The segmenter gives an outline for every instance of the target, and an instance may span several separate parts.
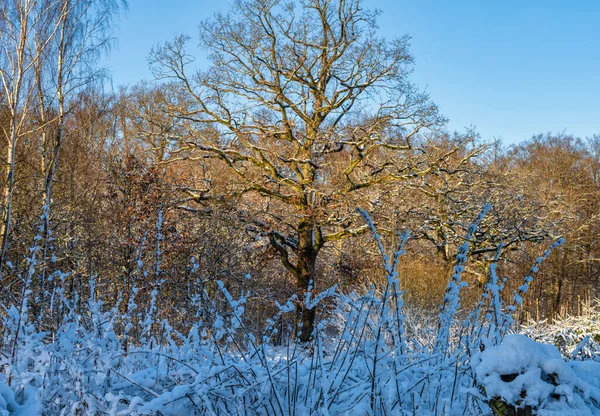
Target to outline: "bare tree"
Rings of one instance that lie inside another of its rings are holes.
[[[45,260],[50,237],[50,213],[52,188],[65,133],[65,121],[76,101],[77,94],[84,89],[89,87],[104,77],[104,71],[96,63],[101,54],[110,44],[110,29],[119,5],[112,0],[60,0],[55,3],[55,9],[48,12],[51,27],[54,22],[58,27],[55,35],[43,56],[34,67],[34,76],[37,95],[37,106],[40,122],[41,147],[42,151],[40,169],[43,180],[42,195],[41,199],[44,211],[44,237],[43,256]],[[49,37],[37,31],[32,47],[37,51],[44,47],[44,39]],[[42,273],[42,292],[45,279],[46,267]]]
[[[41,129],[43,155],[41,168],[44,179],[43,198],[44,204],[49,205],[52,182],[63,140],[65,117],[70,113],[76,93],[105,77],[104,70],[96,64],[103,51],[107,49],[111,42],[110,32],[112,23],[120,5],[112,0],[63,0],[56,2],[55,19],[58,25],[58,31],[48,52],[49,57],[36,66],[35,76],[39,105],[40,120],[43,126],[52,128],[50,132],[48,128]],[[41,47],[42,39],[35,38],[35,50]],[[51,141],[49,133],[53,133]]]
[[[40,167],[43,178],[42,195],[43,206],[49,208],[51,200],[51,189],[63,140],[65,118],[68,114],[74,96],[101,76],[96,63],[103,49],[110,42],[109,31],[120,3],[114,0],[3,0],[0,9],[0,46],[4,50],[3,59],[0,63],[0,76],[10,115],[9,129],[3,133],[7,146],[4,174],[6,184],[1,192],[2,219],[0,227],[0,274],[6,253],[11,224],[12,200],[15,189],[15,149],[20,138],[27,134],[40,134],[42,154]],[[30,122],[35,117],[36,123]]]
[[[4,186],[0,194],[0,204],[2,208],[2,215],[0,219],[0,277],[5,257],[10,229],[12,212],[12,202],[15,185],[15,160],[17,141],[27,132],[23,131],[29,115],[33,92],[31,74],[34,65],[39,61],[58,29],[58,25],[47,25],[46,16],[52,6],[52,2],[32,0],[3,0],[0,4],[0,79],[9,116],[8,128],[4,130],[2,139],[6,147],[3,174]],[[41,40],[39,49],[32,51],[30,47],[35,33],[42,29],[46,37]]]
[[[461,148],[454,156],[456,160],[451,170],[442,169],[435,178],[424,177],[407,185],[413,191],[402,215],[403,219],[415,221],[414,227],[416,236],[430,242],[435,248],[439,260],[450,270],[459,248],[463,243],[470,223],[485,204],[490,203],[492,207],[481,223],[470,244],[471,266],[467,270],[476,275],[483,284],[487,278],[489,263],[496,257],[504,259],[507,252],[519,249],[528,242],[537,243],[549,237],[549,229],[537,213],[540,207],[535,201],[524,198],[524,184],[512,173],[507,170],[506,164],[495,160],[501,150],[492,144],[477,145],[477,135],[471,134],[471,140],[465,141],[465,136],[451,137],[442,135],[439,139],[440,146],[453,147],[452,141],[460,140]]]
[[[394,191],[396,184],[422,176],[436,174],[441,166],[449,162],[456,149],[451,148],[432,157],[422,146],[420,132],[441,126],[444,122],[435,105],[407,80],[414,61],[409,53],[409,37],[389,40],[376,36],[376,13],[365,10],[360,0],[309,0],[297,3],[259,0],[240,0],[235,3],[236,16],[219,14],[201,24],[201,44],[208,50],[212,65],[206,72],[188,73],[193,58],[184,52],[187,38],[181,37],[153,51],[151,61],[157,77],[175,83],[186,94],[179,102],[169,107],[189,133],[178,138],[183,145],[170,155],[171,159],[218,159],[228,168],[232,185],[226,188],[211,185],[216,178],[208,178],[203,188],[187,189],[190,199],[197,202],[236,197],[242,220],[266,237],[279,254],[283,264],[295,277],[300,305],[315,283],[317,258],[323,246],[329,242],[357,235],[366,229],[358,222],[354,209],[366,201],[374,204]],[[315,311],[305,305],[299,309],[301,315],[299,340],[307,341],[313,330]]]

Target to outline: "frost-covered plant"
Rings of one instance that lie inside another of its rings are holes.
[[[516,310],[503,304],[501,293],[504,286],[493,261],[480,302],[462,323],[458,319],[463,268],[468,259],[470,237],[485,214],[485,208],[465,237],[443,301],[444,306],[436,319],[416,323],[403,301],[403,291],[396,270],[410,233],[401,234],[399,247],[389,253],[369,216],[363,213],[379,249],[386,278],[381,287],[373,287],[365,293],[342,294],[334,286],[319,293],[312,290],[303,298],[305,309],[326,303],[336,309],[323,315],[315,327],[312,343],[298,343],[281,333],[293,334],[292,328],[283,328],[281,323],[295,316],[297,297],[277,306],[276,315],[264,321],[262,333],[249,331],[245,311],[252,294],[241,288],[233,288],[218,280],[211,289],[199,284],[200,293],[189,293],[193,311],[177,325],[159,313],[162,290],[160,215],[158,221],[154,264],[145,271],[140,248],[137,273],[127,293],[122,291],[108,303],[94,278],[87,283],[88,291],[65,296],[63,288],[68,275],[57,273],[52,292],[52,304],[45,319],[57,322],[51,333],[43,331],[28,313],[28,296],[4,307],[3,321],[4,329],[0,351],[0,413],[13,412],[80,415],[94,414],[125,415],[208,414],[221,415],[378,414],[488,414],[496,396],[486,394],[493,391],[477,372],[500,341]],[[146,309],[138,306],[142,281],[151,278],[156,283],[147,295]],[[587,405],[594,406],[593,397],[573,391]],[[24,287],[35,281],[37,268],[29,267],[30,283],[24,278]],[[585,358],[586,344],[578,344],[578,358]],[[582,380],[584,368],[569,364]],[[568,405],[568,389],[560,388]],[[527,292],[523,285],[517,295]]]
[[[440,315],[435,347],[435,352],[444,356],[447,354],[450,335],[450,331],[453,325],[456,314],[460,306],[460,290],[468,284],[462,280],[462,274],[465,268],[465,264],[468,259],[468,255],[470,247],[470,242],[480,223],[491,208],[491,205],[486,204],[476,219],[468,228],[464,243],[459,247],[458,252],[453,270],[453,274],[448,284],[443,300]]]
[[[547,258],[554,249],[564,244],[566,239],[560,238],[552,243],[550,247],[544,252],[542,256],[538,257],[525,278],[523,283],[513,295],[512,303],[506,307],[508,313],[504,314],[502,323],[500,327],[501,335],[505,334],[514,322],[513,316],[516,312],[523,302],[523,298],[529,290],[531,284],[541,265]]]

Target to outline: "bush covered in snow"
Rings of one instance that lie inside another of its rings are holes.
[[[504,337],[500,345],[490,347],[472,357],[471,365],[475,374],[476,383],[484,398],[498,414],[505,414],[500,410],[509,406],[515,409],[519,408],[534,414],[579,414],[600,415],[600,363],[592,361],[565,361],[555,346],[536,342],[521,334],[511,334]]]

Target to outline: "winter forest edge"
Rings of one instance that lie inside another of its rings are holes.
[[[182,35],[151,49],[148,60],[154,79],[109,92],[107,72],[97,64],[115,42],[112,29],[128,5],[121,0],[0,0],[0,415],[535,415],[600,415],[600,136],[580,138],[565,134],[540,134],[512,147],[480,137],[475,130],[453,132],[431,96],[410,81],[414,66],[409,37],[383,38],[376,22],[382,12],[366,8],[361,0],[235,0],[230,10],[200,22],[198,39]],[[198,41],[209,64],[200,70],[187,50]]]

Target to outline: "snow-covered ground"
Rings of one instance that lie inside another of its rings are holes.
[[[439,328],[421,328],[423,334],[430,334],[431,342],[426,343],[411,339],[402,340],[393,306],[388,302],[395,296],[371,293],[366,296],[346,297],[329,290],[324,296],[337,300],[338,311],[318,326],[315,341],[309,345],[289,343],[275,347],[269,343],[270,332],[260,341],[245,330],[242,317],[244,298],[235,300],[228,295],[232,312],[222,316],[209,327],[197,323],[185,334],[173,330],[167,322],[143,321],[142,338],[134,341],[123,335],[131,319],[116,310],[102,311],[102,300],[89,299],[86,315],[68,314],[52,336],[34,330],[32,325],[21,325],[19,335],[15,332],[20,314],[13,308],[4,323],[0,383],[0,415],[93,415],[148,415],[215,414],[219,415],[392,414],[490,414],[499,400],[513,406],[530,406],[539,414],[600,415],[600,367],[597,341],[581,332],[581,340],[562,354],[554,345],[537,342],[521,334],[502,335],[502,330],[493,324],[493,313],[484,313],[478,323],[473,314],[462,322],[453,322],[446,345],[439,344]],[[588,314],[589,326],[597,322],[600,315]],[[290,313],[290,304],[281,306],[282,313]],[[528,326],[529,336],[536,337]]]
[[[57,283],[51,295],[51,308],[34,312],[29,301],[35,269],[35,250],[20,302],[3,308],[0,342],[0,415],[313,415],[479,415],[526,407],[535,414],[600,415],[600,339],[598,333],[600,304],[592,304],[581,317],[566,318],[551,325],[542,324],[525,326],[519,335],[513,318],[539,266],[549,251],[537,260],[516,293],[502,296],[504,285],[493,263],[480,300],[473,310],[461,313],[462,274],[469,249],[467,242],[461,248],[437,318],[420,322],[404,305],[396,268],[406,237],[395,252],[388,254],[373,227],[387,277],[387,285],[364,294],[341,295],[334,287],[319,294],[308,294],[302,301],[305,307],[316,307],[326,301],[329,313],[318,321],[311,343],[299,344],[276,332],[281,316],[293,317],[297,298],[279,306],[279,314],[265,322],[263,333],[250,333],[245,324],[246,296],[234,299],[223,284],[218,283],[222,308],[204,304],[208,296],[194,298],[196,310],[211,310],[210,319],[200,313],[187,327],[176,329],[165,319],[157,320],[156,289],[144,309],[136,305],[137,290],[134,286],[125,306],[121,299],[110,309],[97,297],[93,279],[86,293],[66,298]],[[62,275],[53,276],[59,282]]]

